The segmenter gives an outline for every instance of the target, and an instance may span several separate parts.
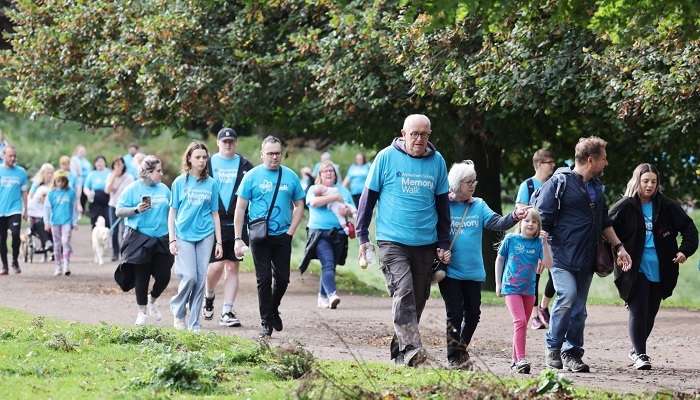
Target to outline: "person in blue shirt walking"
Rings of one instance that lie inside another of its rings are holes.
[[[171,187],[170,211],[168,216],[169,250],[175,257],[175,272],[180,280],[177,294],[171,299],[170,308],[174,318],[174,328],[179,329],[188,329],[192,331],[201,331],[200,315],[202,307],[207,268],[213,248],[215,258],[220,259],[223,254],[218,202],[219,192],[218,183],[209,175],[208,168],[209,153],[207,148],[202,142],[194,141],[188,147],[183,156],[182,163],[182,174],[176,178]],[[185,320],[188,304],[190,312],[189,318],[186,325]]]
[[[17,156],[17,149],[11,145],[7,145],[2,149],[3,162],[0,168],[0,211],[0,256],[2,263],[2,269],[0,275],[8,275],[7,240],[8,229],[12,233],[12,266],[15,273],[22,273],[18,261],[19,252],[21,243],[20,234],[21,221],[27,218],[27,202],[28,182],[25,168],[16,164]]]
[[[547,242],[547,233],[541,229],[541,220],[537,209],[529,208],[524,218],[516,225],[515,232],[507,235],[500,245],[495,265],[496,294],[500,297],[505,297],[505,302],[512,316],[514,330],[511,369],[515,372],[526,374],[530,372],[530,365],[526,359],[526,345],[527,323],[533,310],[536,290],[536,276],[542,273],[545,268],[550,268],[552,264],[552,258],[551,251]]]
[[[79,217],[78,208],[78,199],[74,191],[71,187],[70,189],[66,171],[55,171],[52,189],[48,194],[44,206],[44,223],[46,231],[50,230],[52,234],[54,250],[54,258],[56,265],[55,276],[64,275],[68,276],[71,275],[70,266],[70,258],[72,251],[70,244],[72,230],[77,230]]]
[[[109,195],[105,191],[107,183],[111,170],[107,168],[106,158],[100,154],[95,158],[94,165],[95,169],[88,174],[83,187],[83,192],[87,197],[90,204],[88,215],[90,216],[92,229],[94,228],[98,218],[102,216],[108,225],[110,220],[109,211]]]
[[[367,161],[364,153],[358,153],[355,157],[354,163],[349,167],[345,178],[342,182],[342,186],[346,187],[349,189],[355,204],[359,204],[359,199],[362,193],[367,176],[368,176],[371,163]]]
[[[305,193],[302,189],[301,182],[294,171],[281,165],[283,152],[281,140],[273,136],[268,136],[263,140],[260,154],[263,164],[252,169],[244,177],[236,193],[238,197],[234,219],[235,237],[235,255],[240,258],[244,255],[243,248],[245,244],[243,237],[245,214],[247,209],[251,221],[261,218],[267,218],[267,238],[250,242],[250,249],[255,267],[262,329],[258,335],[262,338],[271,336],[273,329],[279,331],[283,330],[283,325],[279,310],[282,298],[289,284],[291,248],[292,237],[303,217]],[[277,196],[273,205],[271,202],[277,189]]]
[[[392,317],[395,332],[390,345],[390,354],[395,364],[415,367],[424,363],[427,358],[427,353],[422,344],[418,325],[430,291],[431,266],[436,256],[444,263],[450,263],[449,236],[450,218],[447,171],[444,158],[429,141],[431,130],[430,120],[424,115],[414,114],[405,119],[400,137],[394,139],[392,144],[378,153],[371,167],[358,207],[357,231],[361,244],[358,259],[363,258],[372,245],[369,240],[369,228],[374,207],[378,205],[376,228],[376,236],[381,264],[389,294],[393,297]]]
[[[530,200],[534,192],[542,186],[554,172],[556,163],[552,154],[549,150],[543,149],[539,149],[534,154],[532,158],[533,166],[535,170],[535,175],[527,179],[520,184],[516,200],[516,206],[523,207],[530,204]],[[544,292],[541,303],[538,304],[538,299],[540,274],[537,273],[535,291],[535,315],[532,320],[532,329],[545,329],[548,327],[550,318],[549,305],[555,294],[553,280],[550,273]]]
[[[481,285],[487,279],[482,254],[482,241],[484,229],[502,231],[511,228],[526,212],[526,208],[520,208],[505,216],[501,216],[492,210],[483,199],[473,196],[479,182],[472,160],[465,160],[452,166],[448,176],[450,188],[449,200],[450,214],[450,235],[452,243],[451,259],[446,268],[446,277],[439,282],[440,292],[445,303],[447,355],[449,367],[453,369],[470,369],[472,364],[467,350],[480,319]]]
[[[80,206],[79,208],[80,212],[85,212],[85,209],[88,199],[87,195],[83,191],[83,187],[87,178],[87,177],[92,170],[92,165],[86,157],[86,148],[82,145],[78,145],[74,150],[73,156],[70,159],[70,172],[77,177],[77,181],[76,188],[78,192]]]
[[[140,165],[139,180],[131,183],[121,192],[116,204],[116,217],[125,218],[125,230],[121,249],[122,259],[121,266],[127,271],[132,270],[137,305],[139,309],[135,324],[144,326],[147,322],[146,311],[156,321],[160,321],[162,317],[157,300],[170,283],[173,258],[168,248],[168,218],[171,193],[167,186],[161,182],[163,174],[161,162],[156,156],[146,156]],[[151,276],[155,279],[149,296],[148,291]]]
[[[219,260],[212,254],[207,272],[203,315],[205,320],[211,320],[214,315],[215,288],[223,273],[224,279],[223,307],[219,321],[219,326],[236,327],[241,325],[233,309],[234,303],[239,286],[239,268],[240,260],[234,253],[234,243],[235,233],[233,223],[237,198],[235,192],[245,174],[253,168],[253,164],[243,156],[236,153],[237,139],[237,133],[231,128],[222,128],[217,135],[217,144],[219,152],[211,156],[209,174],[219,183],[219,195],[218,199],[223,248],[223,257]],[[244,231],[244,239],[247,243],[247,232]]]
[[[126,168],[126,172],[130,174],[134,179],[139,179],[138,168],[139,163],[146,155],[143,153],[139,153],[139,147],[137,143],[132,142],[128,145],[127,152],[122,158],[124,162]]]

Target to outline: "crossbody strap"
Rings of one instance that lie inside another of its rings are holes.
[[[462,217],[459,225],[459,229],[462,229],[462,225],[464,220],[465,220],[467,214],[470,207],[470,203],[467,203],[465,211]],[[451,242],[451,243],[449,248],[450,252],[456,240],[458,235],[455,235]]]
[[[267,220],[269,220],[271,216],[272,212],[280,186],[282,174],[282,166],[280,166],[279,169],[278,178],[275,190],[270,206],[267,217]]]
[[[593,219],[596,230],[596,235],[598,231],[599,231],[597,218],[594,211],[595,207],[595,205],[590,196],[582,181],[582,177],[577,177],[577,180],[580,186],[586,194],[588,198],[589,202],[589,206]],[[597,239],[596,242],[600,243],[603,240]],[[602,235],[602,230],[601,233]]]

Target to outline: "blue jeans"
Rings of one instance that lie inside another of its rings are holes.
[[[582,356],[583,352],[585,321],[587,317],[586,303],[593,276],[592,272],[572,272],[559,268],[554,267],[550,270],[557,296],[554,301],[551,315],[549,328],[545,336],[547,348],[551,350],[561,350],[565,352],[572,350],[579,350]]]
[[[176,274],[180,280],[177,294],[171,299],[170,306],[172,314],[177,318],[185,318],[187,311],[187,305],[189,304],[190,315],[187,324],[189,330],[201,330],[200,312],[202,307],[207,268],[215,239],[214,232],[198,242],[188,242],[177,238],[178,252],[174,264]]]
[[[345,235],[341,231],[332,235],[333,230],[327,230],[322,233],[315,250],[317,257],[321,264],[322,268],[319,284],[319,296],[324,297],[328,297],[336,292],[336,288],[335,275],[337,263],[343,249],[343,241],[338,239],[339,234]]]

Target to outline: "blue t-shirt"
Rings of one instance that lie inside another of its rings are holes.
[[[76,226],[78,221],[77,202],[77,197],[75,191],[70,188],[63,189],[56,189],[52,190],[47,194],[47,198],[44,204],[44,221],[48,220],[51,225],[69,225]]]
[[[335,228],[341,228],[339,221],[333,212],[329,209],[327,204],[319,207],[313,207],[309,205],[310,201],[316,197],[313,192],[316,185],[312,185],[306,195],[306,203],[309,207],[309,218],[307,226],[310,229],[323,230],[327,230]],[[335,184],[336,187],[346,203],[354,205],[354,202],[350,191],[341,185]]]
[[[111,172],[111,170],[105,168],[105,169],[101,171],[97,170],[92,171],[88,174],[83,186],[93,191],[101,190],[102,192],[105,189],[107,180]]]
[[[128,185],[122,192],[118,199],[116,208],[128,207],[131,208],[136,207],[142,200],[142,196],[151,196],[151,208],[141,213],[125,218],[126,225],[143,234],[152,237],[160,237],[168,235],[168,224],[169,203],[171,196],[171,191],[165,184],[161,183],[151,186],[146,185],[140,181],[135,181]]]
[[[529,193],[527,182],[527,179],[520,184],[515,203],[527,204],[526,205],[530,203],[530,197],[538,188],[542,187],[543,183],[539,182],[534,176],[531,179],[533,183],[533,192]]]
[[[542,239],[538,236],[534,238],[526,238],[519,234],[509,233],[504,239],[497,253],[505,258],[505,263],[502,280],[501,294],[506,295],[512,294],[527,295],[534,295],[536,282],[536,268],[539,260],[543,260],[543,252]]]
[[[219,196],[223,204],[226,211],[228,211],[240,165],[241,158],[237,154],[231,159],[225,159],[218,154],[214,154],[211,158],[212,174],[214,178],[219,184]]]
[[[352,195],[358,195],[362,193],[365,183],[367,177],[372,163],[365,163],[367,164],[360,165],[352,164],[348,169],[346,176],[349,180],[349,190]]]
[[[240,197],[249,201],[248,209],[250,220],[267,217],[269,209],[274,193],[278,178],[278,170],[269,170],[263,165],[259,165],[250,170],[243,178],[236,194]],[[284,234],[290,228],[292,217],[293,202],[305,199],[305,193],[301,186],[301,182],[294,171],[281,165],[282,173],[279,190],[268,225],[268,233],[273,236]]]
[[[128,153],[121,157],[124,161],[126,169],[126,173],[127,172],[133,176],[135,180],[138,180],[138,166],[134,161],[134,156],[133,156],[129,153]],[[145,157],[145,154],[141,153],[136,154],[140,154]]]
[[[379,193],[376,228],[376,239],[390,241],[412,246],[429,245],[437,242],[437,225],[436,196],[448,193],[447,171],[444,159],[438,151],[431,157],[415,158],[390,146],[378,153],[370,168],[366,184],[368,188]]]
[[[184,174],[177,177],[173,183],[170,203],[170,207],[175,208],[177,212],[175,223],[176,234],[179,239],[191,242],[196,242],[205,238],[215,231],[215,224],[211,212],[218,212],[218,183],[212,178],[208,176],[204,182],[199,182],[191,175],[186,182]]]
[[[0,164],[0,217],[10,216],[22,213],[23,208],[22,197],[22,192],[27,192],[28,188],[28,182],[25,169],[21,166],[15,165],[11,168],[7,168],[4,164]]]
[[[78,159],[82,177],[83,181],[83,186],[85,186],[84,183],[90,173],[93,169],[93,167],[89,160],[83,157],[75,157]]]
[[[484,200],[477,197],[473,197],[474,202],[469,204],[469,210],[461,226],[460,222],[467,206],[466,202],[462,203],[451,201],[450,206],[451,219],[450,228],[450,240],[457,236],[451,251],[451,262],[446,269],[446,275],[453,279],[485,282],[486,274],[482,256],[482,239],[484,226],[496,213],[490,209]]]
[[[639,268],[650,282],[660,282],[660,277],[658,257],[655,247],[653,235],[653,203],[651,202],[642,205],[642,210],[645,223],[645,240],[643,253]]]

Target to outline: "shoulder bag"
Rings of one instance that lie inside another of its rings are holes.
[[[613,259],[614,261],[611,244],[601,236],[596,242],[596,252],[593,266],[593,270],[599,277],[603,278],[609,276],[613,271]],[[590,210],[593,218],[597,235],[598,229],[598,222],[595,213],[595,206],[588,192],[584,186],[580,178],[579,179],[579,184],[588,197]]]
[[[272,212],[276,199],[279,189],[281,180],[282,172],[282,168],[280,165],[279,170],[278,178],[274,194],[268,211],[267,216],[258,218],[250,221],[248,224],[249,234],[249,239],[251,243],[258,242],[267,238],[268,234],[268,221],[271,216]]]

